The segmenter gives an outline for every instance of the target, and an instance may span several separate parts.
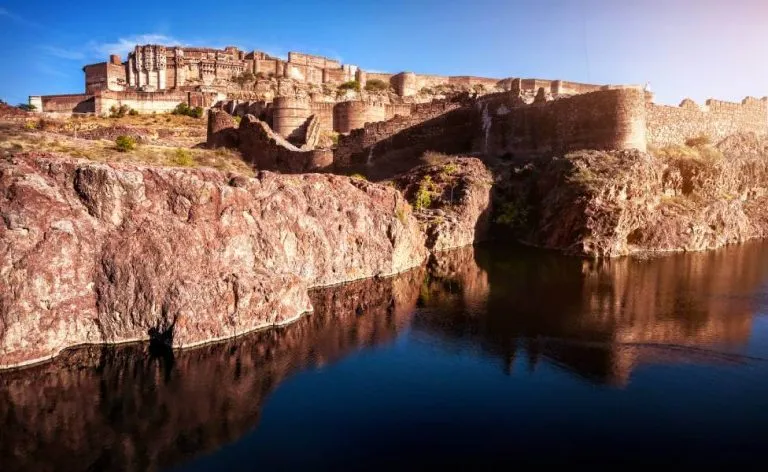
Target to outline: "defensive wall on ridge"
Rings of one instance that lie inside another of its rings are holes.
[[[728,102],[710,99],[702,107],[689,99],[684,100],[678,107],[646,103],[647,139],[649,145],[662,146],[673,144],[683,144],[686,139],[705,135],[715,142],[731,134],[743,132],[753,132],[759,135],[768,135],[768,97],[759,98],[747,97],[740,103]]]

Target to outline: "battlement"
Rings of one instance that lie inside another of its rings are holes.
[[[660,105],[650,102],[646,103],[648,134],[648,144],[655,146],[663,146],[673,144],[682,144],[688,139],[704,135],[713,140],[718,140],[735,133],[753,132],[762,135],[768,134],[768,97],[761,98],[747,97],[740,102],[731,102],[712,99],[706,100],[703,106],[690,99],[685,99],[677,106]]]

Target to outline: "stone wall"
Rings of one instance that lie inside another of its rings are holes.
[[[72,94],[70,95],[61,95],[43,96],[39,97],[42,106],[40,111],[44,112],[70,114],[73,113],[94,113],[95,109],[94,96],[89,94]]]
[[[727,102],[709,99],[703,107],[690,100],[685,100],[677,107],[647,103],[646,108],[648,129],[647,133],[648,143],[654,146],[661,146],[673,144],[684,144],[686,139],[705,135],[715,142],[731,134],[745,132],[754,132],[760,135],[768,134],[768,97],[758,99],[747,97],[740,103]]]
[[[340,136],[337,148],[334,153],[334,160],[336,167],[342,169],[370,161],[376,148],[383,149],[377,144],[408,128],[416,127],[425,122],[456,109],[469,102],[469,95],[462,95],[452,99],[438,100],[428,103],[411,105],[407,113],[400,107],[391,107],[389,112],[393,114],[393,118],[379,122],[369,122],[362,128],[351,131],[349,135]]]
[[[276,97],[273,103],[273,110],[272,127],[276,133],[288,140],[295,143],[300,141],[304,134],[304,126],[312,112],[309,100],[303,98],[289,97]]]
[[[478,102],[477,107],[481,126],[473,147],[476,151],[492,157],[531,157],[560,154],[579,149],[646,149],[645,94],[639,89],[614,89],[589,93],[542,103],[536,103],[529,105],[521,104],[513,93],[496,96],[492,99]]]
[[[363,128],[366,123],[380,122],[386,120],[386,108],[383,104],[369,103],[361,101],[349,101],[336,104],[334,108],[334,130],[340,133],[347,133],[355,129]]]
[[[181,103],[188,103],[190,95],[186,92],[103,92],[95,97],[95,112],[98,114],[107,114],[112,106],[119,107],[125,105],[138,112],[143,114],[160,113],[167,113],[172,111]]]
[[[85,75],[85,89],[86,93],[91,94],[104,90],[122,91],[126,86],[126,68],[121,64],[117,64],[110,62],[104,62],[102,63],[87,65],[83,68]]]
[[[238,131],[238,145],[243,158],[257,170],[272,170],[284,173],[295,173],[318,172],[329,168],[333,162],[333,153],[329,150],[316,150],[304,151],[298,148],[278,135],[265,123],[250,115],[246,115],[241,121]]]

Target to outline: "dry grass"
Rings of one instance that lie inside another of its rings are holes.
[[[97,162],[121,162],[174,167],[210,167],[223,171],[238,173],[249,176],[255,175],[253,171],[241,158],[238,152],[225,149],[213,150],[167,146],[150,144],[138,145],[135,149],[120,153],[114,141],[102,140],[88,140],[35,129],[28,129],[22,124],[0,123],[0,155],[22,152],[48,152],[64,156],[85,159]],[[188,117],[173,117],[184,119]]]
[[[704,144],[688,145],[669,145],[662,147],[651,147],[648,152],[659,158],[667,160],[688,159],[711,163],[719,160],[723,158],[723,153],[709,143]]]

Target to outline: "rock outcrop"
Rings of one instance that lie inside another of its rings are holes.
[[[563,250],[569,253],[598,257],[622,256],[635,253],[708,250],[768,235],[768,154],[755,136],[728,138],[717,147],[661,149],[656,155],[634,151],[599,152],[583,151],[557,158],[510,166],[497,177],[496,194],[500,202],[496,218],[514,227],[520,240],[529,244]]]
[[[393,179],[394,184],[416,208],[414,213],[426,235],[427,247],[434,251],[438,251],[470,245],[487,239],[491,213],[491,188],[494,177],[480,159],[463,157],[450,157],[430,152],[424,158],[437,162],[420,166]]]
[[[258,426],[263,403],[280,383],[296,371],[331,364],[351,352],[389,342],[410,324],[424,276],[423,269],[416,269],[387,279],[370,279],[309,291],[315,312],[284,328],[255,332],[234,340],[173,353],[136,344],[115,347],[93,346],[67,351],[50,363],[0,374],[0,416],[3,426],[0,444],[0,457],[4,471],[28,470],[43,471],[66,470],[157,470],[171,468],[237,440]]]
[[[397,273],[422,263],[426,255],[424,238],[403,197],[394,189],[340,176],[312,174],[290,176],[262,172],[252,179],[211,170],[115,166],[29,154],[18,154],[0,161],[0,352],[0,368],[49,358],[68,346],[84,343],[112,343],[152,337],[178,348],[232,336],[257,328],[285,323],[311,308],[306,288]]]

